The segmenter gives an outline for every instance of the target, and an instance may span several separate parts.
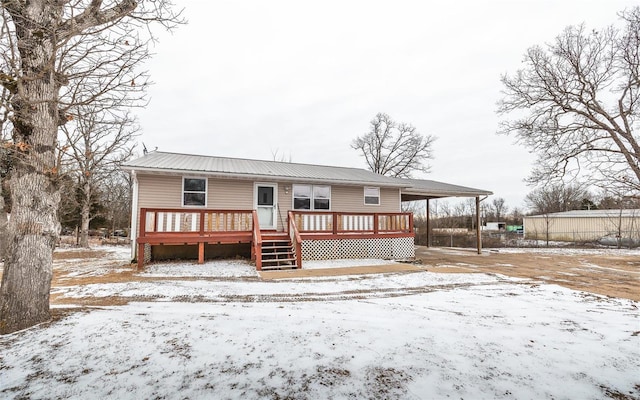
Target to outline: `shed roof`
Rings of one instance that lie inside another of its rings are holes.
[[[574,210],[563,212],[545,214],[529,216],[523,218],[604,218],[627,217],[640,217],[640,209],[607,209],[605,210]]]
[[[364,169],[332,166],[222,157],[183,154],[154,151],[134,160],[124,163],[122,169],[159,174],[194,174],[235,179],[276,179],[280,181],[301,182],[352,185],[367,185],[385,187],[396,187],[401,189],[403,200],[412,200],[428,198],[449,197],[464,197],[486,195],[493,194],[489,191],[476,189],[429,180],[407,179],[388,177]]]

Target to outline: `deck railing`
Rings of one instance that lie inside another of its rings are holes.
[[[368,234],[413,233],[413,213],[354,213],[291,211],[288,218],[293,219],[297,228],[300,233],[312,233],[333,234],[335,235],[344,234],[370,233]]]
[[[297,268],[302,268],[302,241],[296,222],[296,220],[291,210],[288,213],[288,230],[290,238],[291,243],[294,247]]]
[[[262,270],[262,239],[260,230],[259,225],[259,220],[258,215],[256,210],[253,210],[252,213],[253,229],[252,238],[252,258],[255,262],[257,271]]]
[[[262,257],[262,239],[257,212],[253,210],[172,209],[140,208],[140,227],[137,241],[138,249],[138,266],[142,267],[144,260],[145,245],[181,244],[190,245],[198,245],[198,263],[204,263],[205,243],[222,244],[251,243],[251,254],[256,263],[257,269],[261,269]],[[345,235],[350,238],[403,237],[413,236],[413,215],[409,213],[356,213],[288,211],[287,228],[295,254],[297,267],[302,267],[302,242],[306,239],[335,239]]]
[[[156,235],[181,234],[197,234],[204,236],[211,233],[224,232],[249,232],[253,231],[254,220],[253,216],[254,210],[210,210],[160,209],[152,209],[142,208],[140,214],[141,218],[140,225],[140,237]]]

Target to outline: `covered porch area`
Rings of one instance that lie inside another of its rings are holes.
[[[494,193],[490,191],[449,184],[431,180],[407,179],[413,186],[401,190],[401,202],[422,201],[426,202],[426,216],[427,248],[431,242],[430,209],[430,200],[446,198],[475,198],[475,215],[476,245],[477,254],[482,254],[481,219],[480,206],[481,202]]]

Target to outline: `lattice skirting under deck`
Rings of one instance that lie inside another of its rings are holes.
[[[302,240],[302,260],[308,260],[349,259],[367,258],[388,259],[405,259],[415,257],[414,246],[414,238],[409,237],[405,238],[386,238],[364,239],[312,240]]]
[[[145,243],[144,246],[144,263],[147,264],[151,261],[152,254],[151,250],[151,246],[149,243]]]

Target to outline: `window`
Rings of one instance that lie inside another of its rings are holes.
[[[293,206],[294,210],[330,210],[331,186],[293,185]]]
[[[183,206],[206,206],[207,184],[207,180],[204,178],[188,178],[184,177],[183,180]]]
[[[364,204],[367,205],[380,205],[380,189],[376,187],[365,187],[364,190]]]
[[[314,203],[313,210],[330,210],[330,186],[313,186],[313,199]]]
[[[293,185],[293,208],[296,210],[307,210],[311,209],[311,185]]]

